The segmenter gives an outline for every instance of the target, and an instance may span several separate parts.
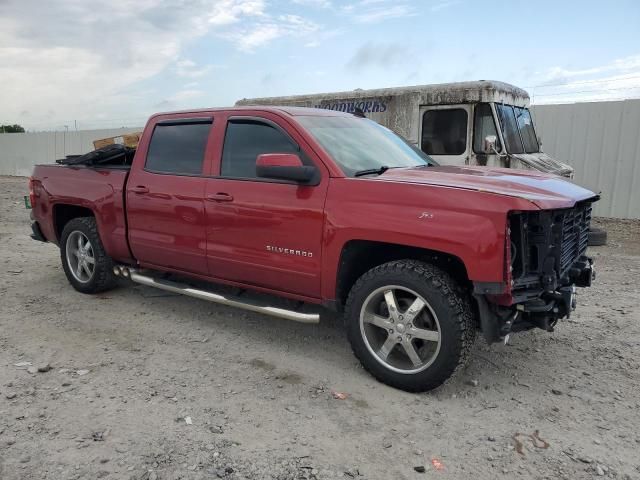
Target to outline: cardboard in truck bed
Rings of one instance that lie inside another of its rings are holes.
[[[95,140],[93,143],[94,147],[96,150],[105,146],[115,144],[122,144],[128,147],[133,148],[137,148],[142,132],[134,132],[136,133],[124,134],[122,135]]]

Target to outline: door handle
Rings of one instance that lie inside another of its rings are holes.
[[[233,201],[233,196],[230,195],[226,193],[219,193],[211,195],[210,195],[206,197],[206,200],[216,202],[228,202]]]
[[[131,190],[133,193],[140,194],[148,193],[149,192],[149,188],[145,186],[137,185],[139,186],[132,187]]]

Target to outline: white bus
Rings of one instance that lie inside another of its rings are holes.
[[[479,81],[364,90],[307,95],[242,99],[235,105],[278,105],[322,108],[362,114],[399,134],[443,165],[473,165],[531,169],[573,177],[573,168],[542,152],[529,109],[529,97],[526,91],[507,83],[481,80]]]

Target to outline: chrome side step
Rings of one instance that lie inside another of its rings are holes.
[[[319,313],[302,313],[291,310],[275,307],[255,301],[246,301],[243,299],[228,297],[215,293],[198,289],[182,284],[163,279],[158,279],[138,273],[135,269],[123,266],[117,266],[112,270],[116,276],[122,276],[140,284],[157,288],[171,292],[185,295],[225,305],[239,308],[302,323],[319,323],[320,317]]]

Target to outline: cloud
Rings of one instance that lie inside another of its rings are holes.
[[[295,4],[309,7],[320,8],[328,8],[332,6],[331,1],[327,0],[292,0],[292,3]]]
[[[181,56],[187,46],[200,37],[211,33],[224,37],[224,32],[236,48],[249,51],[280,37],[301,35],[318,27],[299,16],[270,14],[266,0],[113,0],[69,0],[52,2],[32,0],[0,0],[0,77],[2,84],[0,91],[0,121],[22,121],[20,112],[29,111],[30,128],[45,128],[75,119],[93,119],[100,115],[122,118],[122,107],[133,108],[131,101],[133,97],[140,103],[139,110],[150,91],[132,93],[137,83],[165,73],[184,78],[199,78],[210,73],[215,66],[198,64]],[[146,105],[144,113],[138,110],[137,115],[151,113],[152,106]],[[243,32],[247,38],[242,38],[233,32]]]
[[[176,92],[169,100],[170,102],[179,104],[183,102],[194,98],[201,97],[205,92],[201,90],[195,89],[186,89]]]
[[[195,106],[194,100],[203,97],[206,92],[197,88],[198,84],[197,82],[190,82],[185,84],[182,89],[177,91],[170,96],[158,102],[153,105],[154,111],[162,110],[163,111],[174,110],[178,108],[187,108]]]
[[[213,67],[212,65],[207,65],[199,67],[196,63],[191,60],[187,59],[183,59],[176,62],[176,73],[178,76],[192,78],[198,78],[203,76],[211,71]]]
[[[303,37],[318,31],[320,26],[315,23],[297,15],[286,14],[275,17],[267,17],[256,24],[221,33],[221,37],[234,43],[239,50],[250,53],[270,42],[279,38],[286,37]]]
[[[582,69],[574,69],[574,70],[556,66],[549,69],[543,73],[544,78],[543,82],[546,84],[551,84],[567,82],[574,78],[584,77],[609,72],[624,72],[636,70],[640,70],[640,55],[634,55],[616,60],[608,64]]]
[[[573,69],[557,66],[536,74],[537,80],[532,86],[526,87],[530,92],[535,103],[558,103],[582,101],[611,100],[640,95],[640,55],[633,55],[627,57],[616,59],[608,63],[587,68]]]
[[[359,71],[365,68],[373,67],[386,68],[394,65],[398,65],[408,63],[412,55],[410,48],[396,43],[374,43],[370,42],[361,46],[350,59],[345,66],[349,69]]]
[[[342,12],[350,17],[354,22],[367,24],[378,23],[392,19],[415,16],[417,13],[413,7],[408,3],[403,1],[389,0],[360,0],[360,1],[344,5],[341,8]]]
[[[461,3],[461,0],[445,0],[436,3],[431,6],[430,9],[433,12],[437,12],[451,7],[457,5]]]

